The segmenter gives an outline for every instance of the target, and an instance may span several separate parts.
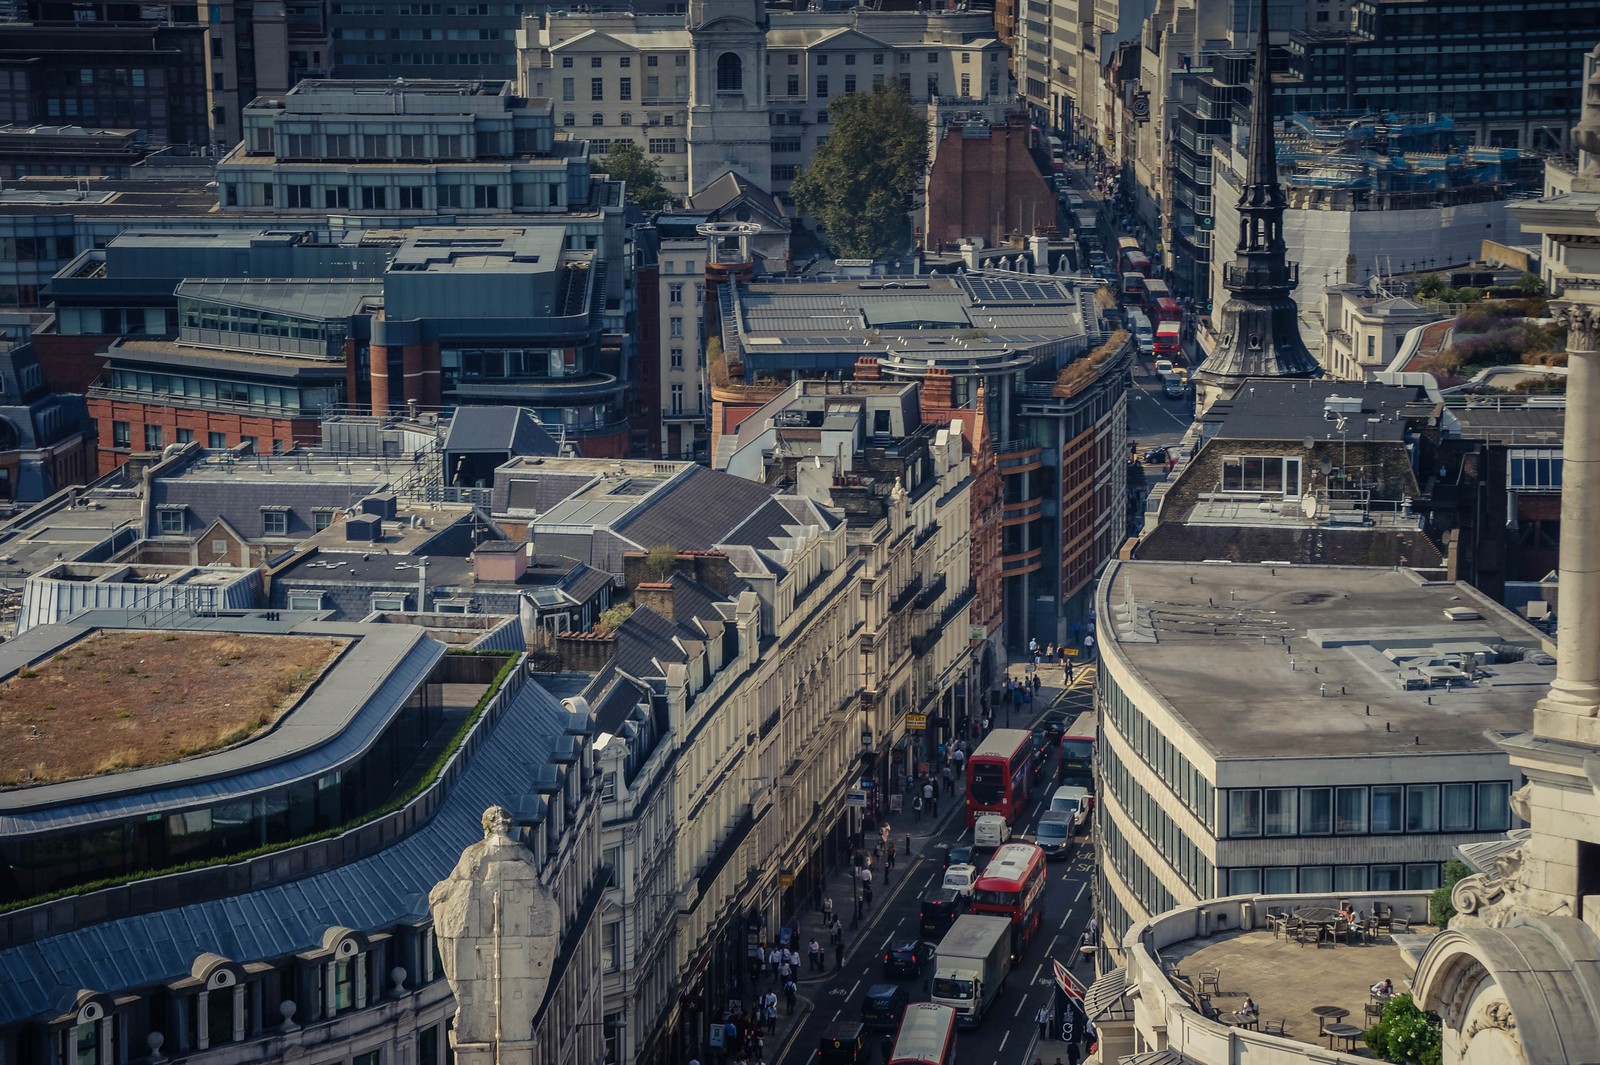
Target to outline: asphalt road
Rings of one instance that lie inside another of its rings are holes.
[[[1052,959],[1075,964],[1077,943],[1090,917],[1095,848],[1086,831],[1067,860],[1050,863],[1042,929],[1010,975],[1006,985],[977,1029],[960,1033],[958,1059],[962,1065],[1013,1065],[1040,1057],[1048,1062],[1064,1052],[1063,1044],[1047,1042],[1030,1051],[1037,1036],[1036,1011],[1053,998]],[[809,984],[805,993],[816,1005],[776,1060],[777,1065],[815,1065],[819,1038],[831,1022],[859,1018],[864,993],[871,984],[886,982],[880,960],[886,947],[918,937],[920,898],[943,879],[939,844],[971,838],[959,813],[951,817],[943,832],[919,843],[917,862],[907,873],[900,864],[888,896],[880,899],[842,969],[825,980]],[[1072,691],[1061,693],[1036,718],[1053,708],[1075,715],[1092,708],[1092,687],[1082,675]],[[1036,819],[1054,787],[1045,783],[1035,797],[1025,829],[1016,834],[1031,840]],[[914,1001],[927,1000],[926,978],[902,980]],[[870,1032],[874,1062],[882,1061],[878,1046],[882,1032]],[[1093,980],[1087,965],[1078,965],[1073,972],[1086,984]]]

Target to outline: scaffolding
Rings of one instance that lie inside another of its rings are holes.
[[[1354,209],[1378,209],[1472,202],[1503,197],[1515,187],[1537,188],[1542,163],[1534,153],[1520,149],[1458,145],[1453,121],[1448,117],[1412,117],[1372,112],[1304,112],[1285,117],[1275,143],[1280,176],[1293,207],[1333,206]]]

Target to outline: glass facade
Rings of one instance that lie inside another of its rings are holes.
[[[1233,839],[1275,836],[1282,837],[1501,832],[1510,828],[1509,798],[1511,781],[1467,782],[1226,789],[1227,821],[1222,836]]]
[[[111,389],[154,399],[177,399],[187,404],[218,409],[244,408],[253,413],[294,416],[319,416],[324,408],[339,405],[343,389],[333,382],[301,387],[216,379],[184,374],[153,372],[114,367],[108,372]]]

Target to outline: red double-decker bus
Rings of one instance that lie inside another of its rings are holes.
[[[972,895],[971,912],[1008,916],[1012,929],[1012,956],[1014,961],[1022,955],[1042,923],[1043,898],[1047,872],[1044,852],[1036,845],[1013,841],[1001,846],[975,884]]]
[[[1059,784],[1083,787],[1090,793],[1091,808],[1094,801],[1095,786],[1094,773],[1094,760],[1096,721],[1093,712],[1085,712],[1075,719],[1061,740],[1058,778]]]
[[[1000,813],[1013,827],[1022,820],[1031,791],[1032,735],[1027,729],[994,729],[968,758],[967,769],[966,824],[971,827],[979,813]]]
[[[918,1002],[906,1007],[887,1065],[954,1065],[957,1034],[956,1029],[957,1020],[955,1010],[949,1006],[927,1002]]]

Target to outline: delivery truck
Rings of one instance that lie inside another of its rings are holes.
[[[1003,986],[1011,966],[1011,921],[1004,916],[967,914],[958,918],[935,949],[931,1001],[952,1007],[956,1011],[958,1026],[969,1028],[977,1026]]]

